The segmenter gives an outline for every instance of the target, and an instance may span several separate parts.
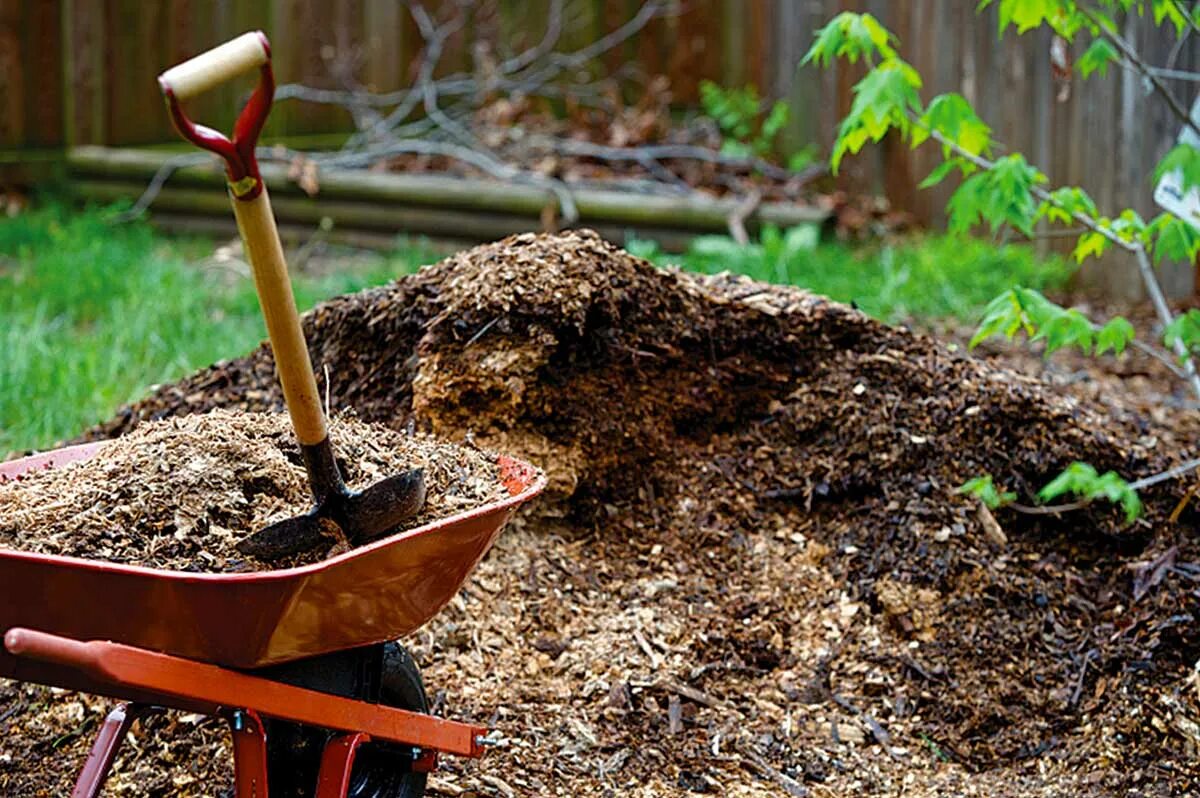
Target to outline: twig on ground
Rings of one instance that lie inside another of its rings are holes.
[[[758,190],[752,190],[733,210],[728,219],[728,226],[731,237],[740,245],[745,246],[751,243],[745,226],[745,221],[761,205],[762,195]]]
[[[809,790],[797,781],[774,767],[747,745],[740,743],[735,747],[744,763],[764,777],[768,778],[780,785],[788,795],[803,798],[809,795]]]

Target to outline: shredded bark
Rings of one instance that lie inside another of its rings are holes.
[[[432,794],[529,795],[947,795],[1170,795],[1196,791],[1200,709],[1195,678],[1200,569],[1194,502],[1169,519],[1191,484],[1162,484],[1145,493],[1146,517],[1131,525],[1104,503],[1058,517],[980,512],[955,486],[984,472],[1023,500],[1075,459],[1136,479],[1166,468],[1183,457],[1162,417],[1108,395],[1103,401],[1010,371],[799,290],[656,269],[586,233],[520,236],[464,252],[388,286],[324,303],[303,320],[316,364],[329,364],[332,403],[398,430],[410,427],[526,457],[549,470],[552,488],[506,534],[447,610],[404,642],[416,653],[440,714],[493,725],[511,744],[477,763],[445,758]],[[266,348],[166,386],[88,435],[93,438],[125,434],[152,420],[223,408],[260,412],[282,407]],[[66,696],[38,710],[23,708],[1,724],[0,789],[18,774],[62,792],[68,773],[44,773],[30,754],[50,744],[37,719]],[[160,747],[129,754],[117,776],[170,769]],[[211,783],[228,783],[226,761]]]

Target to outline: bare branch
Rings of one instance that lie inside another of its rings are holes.
[[[541,42],[536,46],[517,55],[499,64],[499,73],[508,75],[524,69],[554,50],[562,31],[563,7],[563,0],[551,0],[546,32]]]
[[[1123,57],[1137,69],[1163,98],[1174,115],[1184,124],[1200,135],[1200,126],[1193,122],[1189,112],[1168,88],[1163,81],[1124,38],[1104,25],[1092,10],[1080,5],[1079,9],[1121,53]]]

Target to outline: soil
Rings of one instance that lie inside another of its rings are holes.
[[[74,556],[175,570],[218,572],[261,570],[317,562],[350,547],[336,524],[329,524],[327,544],[286,561],[262,562],[239,553],[235,547],[245,536],[276,522],[311,510],[311,492],[287,414],[213,412],[148,423],[104,447],[90,459],[34,472],[12,481],[0,481],[0,546],[46,554]],[[343,476],[351,490],[363,489],[385,477],[421,467],[426,477],[426,501],[422,511],[403,524],[409,529],[505,497],[494,453],[438,442],[427,436],[409,436],[381,426],[342,417],[333,421],[330,434]]]
[[[324,303],[304,318],[318,374],[329,364],[332,403],[397,430],[411,427],[526,457],[549,470],[551,487],[509,530],[448,609],[408,639],[441,715],[493,724],[510,742],[478,763],[447,758],[431,785],[435,795],[1054,795],[1182,795],[1196,791],[1200,708],[1196,511],[1180,502],[1195,480],[1161,484],[1143,493],[1147,514],[1129,526],[1106,504],[1059,516],[984,511],[954,487],[984,472],[1031,504],[1031,492],[1076,459],[1137,479],[1184,459],[1193,421],[1163,402],[1106,395],[1016,373],[996,353],[981,358],[798,290],[656,269],[583,232],[558,236],[520,236],[465,252],[388,286]],[[97,716],[100,702],[10,685],[0,695],[0,786],[22,773],[28,794],[62,794],[85,749],[84,735],[60,736]],[[220,408],[259,412],[281,408],[267,349],[167,386],[87,435],[92,439],[130,433],[146,422]],[[224,739],[215,729],[196,735],[168,716],[117,767],[115,795],[213,795],[229,780],[228,761],[204,756]],[[200,780],[171,791],[167,785],[168,772]],[[36,764],[57,748],[54,770]]]

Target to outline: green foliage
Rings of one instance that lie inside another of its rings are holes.
[[[1147,227],[1147,232],[1153,241],[1151,249],[1155,263],[1160,262],[1164,259],[1191,262],[1195,262],[1200,255],[1200,232],[1191,224],[1169,213],[1164,212],[1151,221]]]
[[[700,82],[700,101],[705,113],[716,122],[724,138],[721,144],[721,152],[727,155],[746,157],[753,155],[762,157],[770,154],[775,139],[787,125],[790,110],[787,103],[781,100],[774,103],[764,118],[762,114],[762,100],[753,86],[737,89],[727,89],[709,80]]]
[[[894,44],[897,39],[871,15],[843,11],[817,32],[814,43],[801,62],[805,64],[814,61],[822,67],[828,67],[833,59],[844,58],[855,64],[860,58],[869,62],[878,58],[887,58],[895,56]]]
[[[1109,65],[1120,61],[1120,55],[1116,49],[1106,38],[1096,38],[1076,63],[1076,67],[1085,80],[1098,71],[1101,76],[1106,76]]]
[[[1116,317],[1099,329],[1079,310],[1064,308],[1051,301],[1038,291],[1017,286],[999,295],[985,309],[984,316],[969,345],[973,348],[988,337],[1003,336],[1010,340],[1023,331],[1032,342],[1044,341],[1047,356],[1060,349],[1073,346],[1085,354],[1109,352],[1122,353],[1134,336],[1133,326],[1122,317]]]
[[[1087,227],[1073,249],[1076,262],[1103,254],[1114,245],[1135,253],[1151,252],[1156,262],[1164,258],[1194,260],[1200,253],[1200,233],[1184,221],[1163,213],[1148,224],[1129,208],[1111,218],[1101,216],[1094,201],[1078,186],[1046,191],[1047,178],[1017,152],[990,162],[991,131],[960,94],[941,95],[921,111],[920,76],[896,55],[897,39],[876,24],[868,33],[859,15],[843,14],[821,32],[806,58],[827,66],[835,56],[878,62],[856,86],[853,106],[839,128],[830,165],[836,174],[842,158],[895,130],[915,146],[931,138],[941,143],[943,159],[920,184],[922,188],[936,185],[958,169],[964,178],[947,205],[950,230],[963,233],[985,223],[993,233],[1006,226],[1031,237],[1037,221]],[[1178,37],[1200,21],[1199,12],[1176,0],[980,0],[976,10],[995,8],[1001,35],[1011,26],[1020,34],[1046,26],[1069,41],[1084,30],[1094,38],[1077,64],[1081,76],[1107,75],[1109,65],[1123,61],[1116,14],[1153,15],[1154,25],[1170,24]],[[1086,354],[1122,353],[1134,339],[1134,328],[1119,316],[1098,327],[1079,311],[1058,306],[1034,289],[1013,285],[986,305],[982,322],[970,346],[996,334],[1011,338],[1023,331],[1033,341],[1044,340],[1046,355],[1065,347],[1076,347]],[[1101,498],[1120,504],[1130,522],[1142,512],[1136,490],[1112,471],[1100,476],[1092,466],[1076,462],[1038,494],[1045,501],[1070,492],[1088,501]],[[1170,151],[1156,169],[1155,180],[1178,172],[1185,191],[1200,186],[1200,151],[1183,143]],[[1176,318],[1165,330],[1166,343],[1200,350],[1200,311],[1191,311]],[[994,507],[1013,499],[1012,494],[998,492],[990,477],[977,477],[959,488]]]
[[[1015,493],[998,490],[993,482],[993,478],[988,474],[970,479],[962,484],[956,491],[960,494],[970,495],[980,499],[989,509],[996,509],[1013,501],[1017,498]]]
[[[122,404],[136,399],[154,384],[174,380],[199,367],[248,351],[264,337],[263,324],[250,279],[203,264],[213,251],[212,243],[198,239],[164,239],[145,224],[112,225],[117,209],[101,208],[75,214],[53,205],[0,222],[0,387],[0,460],[6,452],[52,445],[111,415]],[[426,247],[397,257],[379,258],[359,271],[320,277],[296,277],[297,302],[304,307],[328,296],[383,282],[413,268],[430,254]]]
[[[911,142],[913,147],[918,146],[928,138],[930,131],[936,131],[953,144],[972,155],[985,155],[990,152],[991,130],[978,116],[967,100],[957,93],[945,93],[934,98],[919,119],[919,125],[914,128]],[[950,159],[951,153],[950,144],[943,144],[943,156]]]
[[[889,130],[896,129],[906,136],[911,127],[910,114],[920,115],[921,107],[918,92],[922,84],[919,74],[909,64],[892,55],[883,61],[855,85],[851,110],[841,123],[831,159],[831,170],[836,174],[844,155],[858,153],[868,141],[878,142]]]
[[[1119,355],[1135,337],[1135,331],[1131,323],[1123,317],[1119,316],[1113,318],[1097,331],[1095,354],[1101,355],[1109,351]]]
[[[1200,351],[1200,310],[1190,309],[1178,315],[1164,329],[1163,335],[1165,344],[1173,349],[1177,344],[1183,344],[1189,352]]]
[[[1038,28],[1044,24],[1052,27],[1057,32],[1067,38],[1071,38],[1083,22],[1074,5],[1070,0],[981,0],[978,7],[981,10],[994,4],[998,6],[999,29],[1002,34],[1009,26],[1015,26],[1019,35]]]
[[[1007,225],[1027,235],[1031,235],[1038,209],[1033,193],[1034,187],[1046,182],[1046,176],[1027,163],[1021,154],[1015,153],[996,160],[993,168],[981,171],[965,179],[949,200],[947,207],[950,229],[957,232],[967,232],[982,221],[994,232],[1003,225]]]
[[[889,244],[861,247],[818,242],[815,227],[782,232],[768,227],[757,242],[743,247],[727,236],[700,237],[686,254],[666,256],[652,242],[628,241],[626,248],[661,265],[676,263],[687,269],[709,274],[730,271],[761,280],[802,287],[844,302],[852,302],[872,316],[892,323],[918,319],[956,318],[964,321],[976,319],[993,296],[1020,283],[1049,290],[1064,287],[1074,267],[1068,262],[1056,257],[1043,258],[1023,244],[1002,246],[959,236],[920,236]]]
[[[1046,219],[1050,221],[1065,224],[1072,224],[1075,220],[1075,213],[1094,218],[1099,215],[1097,207],[1092,199],[1083,189],[1076,187],[1061,187],[1050,192],[1047,199],[1040,204],[1036,213],[1036,220]]]
[[[1139,517],[1142,511],[1142,504],[1136,490],[1127,482],[1112,470],[1100,476],[1093,466],[1080,462],[1074,462],[1058,476],[1039,491],[1038,498],[1045,503],[1066,495],[1074,496],[1085,501],[1104,499],[1120,506],[1124,512],[1127,524]]]

